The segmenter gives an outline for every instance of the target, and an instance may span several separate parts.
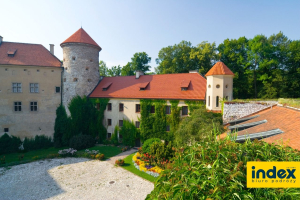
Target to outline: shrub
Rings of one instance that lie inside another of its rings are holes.
[[[170,141],[168,145],[164,144],[166,143],[161,143],[155,142],[150,146],[150,153],[148,153],[152,156],[150,157],[154,157],[154,162],[156,162],[159,167],[164,168],[165,168],[165,165],[169,163],[169,162],[174,156],[175,150],[174,152],[172,144]]]
[[[75,149],[70,148],[68,149],[60,150],[59,149],[58,154],[63,157],[70,156],[74,156],[76,154],[77,150]]]
[[[127,120],[123,120],[123,125],[120,129],[119,134],[123,135],[122,136],[122,143],[125,145],[129,146],[133,146],[135,145],[135,141],[137,134],[137,129],[133,123]]]
[[[206,138],[191,146],[177,150],[173,162],[162,173],[156,182],[154,190],[148,195],[146,199],[233,199],[298,199],[300,190],[299,188],[246,188],[247,161],[300,161],[300,152],[288,147],[277,146],[256,140],[253,142],[248,141],[242,144],[232,142],[228,137],[224,140],[216,140],[216,135],[208,134]]]
[[[63,135],[66,134],[68,134],[69,128],[67,125],[69,120],[64,106],[62,105],[60,105],[56,110],[56,116],[54,130],[54,145],[56,148],[61,147],[64,145],[63,139]]]
[[[100,153],[96,155],[95,158],[99,160],[103,160],[105,156],[106,155]]]
[[[115,161],[115,164],[119,166],[123,166],[124,164],[124,160],[123,159],[119,159]]]
[[[23,142],[23,146],[26,151],[28,151],[40,149],[44,149],[49,148],[53,146],[53,143],[51,137],[48,137],[44,135],[40,135],[40,136],[37,135],[33,138],[25,138]]]
[[[95,141],[93,137],[89,135],[84,135],[80,134],[80,135],[73,136],[70,141],[69,147],[70,146],[72,148],[79,150],[80,150],[92,147],[95,145]]]
[[[158,138],[151,138],[147,140],[146,140],[143,145],[142,148],[143,153],[150,153],[150,146],[155,142],[162,143],[160,139]]]
[[[6,133],[0,137],[0,154],[14,153],[19,151],[19,146],[20,146],[22,142],[21,142],[20,138],[14,136],[10,136]]]
[[[6,162],[5,156],[4,155],[1,159],[0,157],[0,164],[5,164]]]
[[[111,137],[111,143],[116,146],[119,144],[118,141],[118,135],[119,127],[117,126],[115,126],[114,132]]]

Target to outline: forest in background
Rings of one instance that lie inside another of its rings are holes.
[[[204,76],[208,71],[216,62],[222,61],[235,73],[233,91],[233,97],[238,99],[259,98],[300,98],[300,40],[291,40],[281,32],[277,34],[274,34],[269,37],[262,35],[257,35],[253,38],[249,39],[245,37],[241,37],[237,39],[227,39],[217,46],[215,43],[209,43],[205,41],[195,46],[187,41],[182,41],[178,44],[162,48],[159,52],[158,56],[155,60],[158,66],[155,69],[155,74],[187,73],[191,70],[196,70]],[[114,66],[108,69],[104,61],[100,61],[99,66],[100,76],[125,76],[134,75],[136,70],[140,70],[147,74],[150,69],[149,63],[152,59],[144,52],[134,53],[133,59],[124,66]]]

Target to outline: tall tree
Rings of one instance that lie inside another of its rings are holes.
[[[124,66],[123,67],[121,71],[121,75],[124,76],[129,76],[134,75],[134,71],[131,63],[129,62]]]
[[[120,76],[121,75],[121,71],[122,67],[121,69],[120,65],[116,66],[114,66],[109,69],[108,70],[108,76],[114,77],[115,76]]]
[[[149,71],[151,66],[149,65],[148,65],[151,61],[151,57],[149,57],[147,53],[143,52],[137,52],[139,53],[135,53],[134,55],[131,59],[131,64],[132,70],[136,71],[139,70],[144,72],[144,73],[148,71]]]
[[[105,62],[101,60],[100,59],[99,66],[99,70],[100,76],[107,76],[108,74],[108,69]]]

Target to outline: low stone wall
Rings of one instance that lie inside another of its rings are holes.
[[[254,113],[270,107],[276,104],[276,102],[226,102],[224,103],[223,116],[223,120],[224,124],[229,122],[230,121],[234,120],[250,115]]]

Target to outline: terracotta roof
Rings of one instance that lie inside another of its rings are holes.
[[[242,135],[268,131],[275,129],[279,129],[283,131],[283,133],[263,139],[267,142],[272,143],[281,144],[281,140],[285,144],[293,148],[300,150],[300,112],[298,111],[282,107],[276,106],[272,109],[260,112],[258,117],[239,124],[245,124],[259,121],[263,120],[267,120],[267,123],[261,124],[238,132],[238,135]]]
[[[94,98],[121,98],[144,99],[167,99],[200,100],[204,100],[206,91],[206,79],[197,73],[183,73],[181,74],[174,74],[152,75],[141,75],[137,80],[135,76],[132,76],[104,77],[89,96],[89,97]],[[181,82],[184,80],[190,80],[190,84],[187,91],[181,91]],[[108,82],[112,82],[112,84],[107,91],[102,91],[103,86],[107,84]],[[149,81],[149,83],[145,90],[139,90],[142,84],[146,85]]]
[[[0,65],[15,65],[36,66],[44,66],[57,67],[61,67],[61,63],[60,60],[53,55],[43,46],[39,44],[16,43],[13,42],[2,42],[0,46]],[[8,56],[8,54],[15,55],[12,57]]]
[[[189,85],[190,84],[190,80],[183,80],[181,83],[181,87],[187,88]]]
[[[100,50],[102,49],[88,34],[83,28],[80,28],[80,29],[76,31],[76,32],[63,42],[62,41],[61,45],[67,43],[81,43],[90,44],[96,46],[100,48]]]
[[[217,62],[207,73],[205,76],[216,75],[234,75],[234,73],[222,62]]]

